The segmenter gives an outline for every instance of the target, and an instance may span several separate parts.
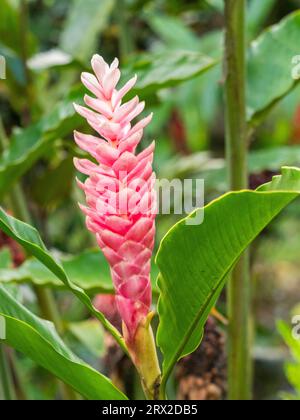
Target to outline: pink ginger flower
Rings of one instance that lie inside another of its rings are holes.
[[[125,325],[124,334],[127,340],[132,339],[141,321],[145,319],[150,310],[151,300],[150,268],[155,232],[156,198],[154,189],[155,177],[152,167],[154,143],[137,155],[136,149],[143,136],[143,130],[152,119],[152,114],[132,125],[132,121],[144,110],[145,102],[140,102],[137,96],[123,104],[122,98],[129,92],[136,82],[136,75],[120,89],[116,88],[120,78],[120,72],[117,59],[109,66],[100,55],[95,55],[92,59],[92,65],[95,75],[88,73],[82,73],[82,83],[91,91],[94,96],[85,95],[84,100],[88,108],[74,104],[77,112],[86,119],[90,125],[101,137],[74,132],[75,140],[79,147],[90,154],[96,163],[86,159],[75,159],[74,164],[79,171],[88,176],[84,183],[77,182],[85,193],[87,206],[80,206],[85,215],[88,229],[96,235],[97,241],[110,265],[112,277],[116,293],[116,304],[121,317]]]

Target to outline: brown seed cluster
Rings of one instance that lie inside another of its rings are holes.
[[[217,326],[214,318],[209,318],[205,328],[204,337],[202,342],[198,349],[193,353],[182,359],[178,364],[176,371],[176,378],[178,382],[177,398],[180,400],[221,400],[225,398],[226,394],[226,366],[225,343],[225,335]]]

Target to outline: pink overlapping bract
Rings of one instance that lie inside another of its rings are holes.
[[[101,137],[74,132],[75,140],[79,147],[90,154],[97,163],[87,159],[75,159],[74,163],[77,169],[88,177],[84,183],[77,182],[85,193],[87,206],[80,206],[86,215],[87,228],[96,235],[98,243],[109,263],[116,292],[117,307],[126,327],[125,331],[129,338],[133,337],[139,324],[149,312],[151,303],[150,262],[154,243],[156,206],[156,198],[154,190],[155,176],[152,169],[154,143],[137,155],[136,149],[143,136],[143,130],[152,118],[152,114],[133,125],[132,121],[144,110],[145,102],[140,102],[137,96],[122,105],[122,99],[129,92],[136,82],[135,76],[120,89],[116,88],[120,78],[120,72],[116,58],[110,66],[98,54],[92,58],[92,67],[95,74],[82,73],[82,82],[94,96],[85,95],[84,101],[89,108],[75,105],[76,111],[87,120],[89,124]]]

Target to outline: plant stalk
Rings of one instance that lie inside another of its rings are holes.
[[[9,363],[8,357],[5,350],[5,346],[4,345],[0,343],[0,375],[4,398],[6,400],[14,400],[17,398],[16,397],[13,384],[13,380]]]
[[[126,342],[130,356],[136,368],[139,375],[144,393],[148,400],[158,400],[160,396],[161,374],[153,333],[150,323],[153,317],[153,313],[151,311],[148,315],[145,321],[140,323],[133,339],[126,340]],[[125,324],[123,326],[124,338],[128,337],[128,333]]]
[[[30,70],[27,63],[28,57],[28,23],[29,19],[28,4],[28,0],[20,0],[19,11],[20,42],[20,57],[22,62],[23,70],[25,78],[24,95],[26,99],[25,104],[23,108],[22,115],[22,120],[24,125],[28,125],[31,120],[31,110],[33,106],[32,89],[31,77]]]
[[[247,153],[248,149],[248,143],[246,113],[246,77],[245,18],[246,0],[225,0],[225,84],[226,122],[226,155],[230,190],[240,190],[248,187]],[[249,254],[246,250],[232,272],[228,287],[228,317],[229,321],[228,356],[229,400],[251,400],[251,360],[250,345],[251,341],[250,332],[251,294],[249,266]]]
[[[127,20],[126,5],[124,0],[118,0],[118,6],[116,10],[119,27],[119,48],[121,57],[123,62],[125,61],[132,52],[134,48],[133,49],[133,44],[131,32],[131,29],[128,24]]]

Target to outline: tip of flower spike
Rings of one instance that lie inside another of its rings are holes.
[[[115,57],[115,58],[111,64],[110,68],[112,69],[110,70],[115,69],[119,67],[119,61],[117,57]]]
[[[97,62],[101,64],[101,65],[105,65],[106,63],[104,59],[101,55],[97,54],[94,54],[92,57],[91,62],[93,64]]]
[[[98,54],[93,54],[91,61],[96,60],[100,58],[101,60],[102,57]]]

